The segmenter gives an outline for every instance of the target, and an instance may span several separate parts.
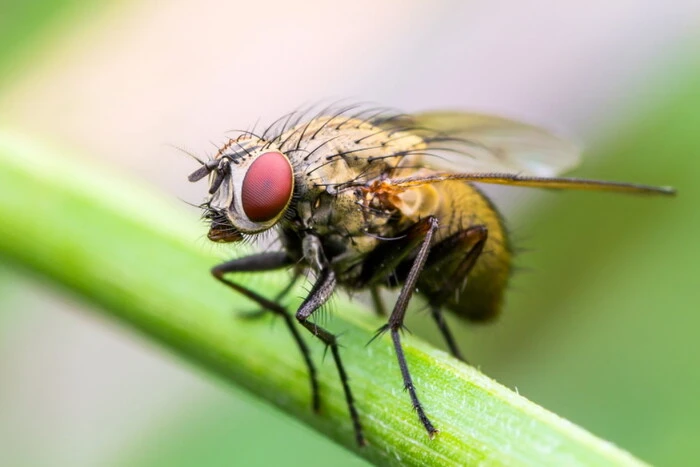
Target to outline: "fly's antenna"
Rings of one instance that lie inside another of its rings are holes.
[[[230,172],[230,167],[227,163],[222,165],[218,165],[218,167],[216,170],[216,174],[213,180],[209,189],[209,194],[214,194],[219,188],[223,182],[226,177]]]
[[[187,177],[190,182],[196,182],[209,175],[218,165],[218,160],[209,160],[211,161],[204,162],[200,161],[203,166],[196,170]]]

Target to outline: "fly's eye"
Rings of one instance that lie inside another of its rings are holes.
[[[278,152],[269,152],[260,156],[252,163],[245,176],[242,185],[241,201],[244,212],[252,222],[264,222],[274,218],[284,210],[292,196],[293,184],[293,173],[289,162],[285,156]]]

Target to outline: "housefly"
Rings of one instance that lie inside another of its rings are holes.
[[[498,315],[511,271],[512,251],[503,221],[496,209],[474,182],[543,188],[611,191],[627,193],[673,195],[673,188],[562,177],[557,175],[575,166],[580,156],[575,146],[541,128],[495,116],[453,112],[432,112],[409,115],[376,110],[357,111],[348,108],[333,112],[327,109],[314,115],[293,112],[261,133],[243,132],[228,141],[188,179],[193,182],[208,177],[210,194],[202,206],[211,226],[207,237],[216,242],[237,242],[273,229],[279,233],[281,249],[229,261],[211,269],[215,278],[258,304],[264,311],[282,316],[303,356],[310,376],[313,410],[320,409],[319,390],[315,367],[297,323],[329,347],[341,381],[358,445],[366,442],[339,350],[337,336],[314,321],[314,314],[331,296],[338,286],[352,291],[370,290],[377,312],[387,316],[387,323],[376,332],[391,335],[403,382],[420,421],[431,438],[437,433],[418,397],[401,344],[401,333],[408,304],[414,292],[424,297],[452,355],[464,360],[442,314],[445,310],[471,321],[487,321]],[[293,316],[273,298],[267,298],[235,282],[229,273],[268,271],[291,267],[295,279],[309,270],[315,277],[312,288]],[[391,313],[385,313],[378,290],[385,287],[401,288]]]

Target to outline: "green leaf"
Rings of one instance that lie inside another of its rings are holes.
[[[283,327],[236,319],[232,310],[248,310],[253,306],[212,279],[208,271],[218,260],[201,239],[203,228],[194,222],[196,212],[183,213],[167,201],[128,180],[7,133],[0,133],[0,217],[10,221],[0,223],[0,255],[57,283],[94,304],[101,310],[202,367],[270,402],[363,457],[378,464],[415,465],[460,465],[480,463],[491,465],[639,465],[639,460],[535,405],[473,369],[413,337],[405,336],[406,353],[423,403],[441,433],[431,442],[418,422],[404,391],[390,341],[385,337],[365,346],[381,322],[344,298],[335,300],[334,330],[342,332],[342,351],[370,446],[360,449],[355,444],[341,387],[330,360],[321,366],[322,413],[311,412],[308,376],[293,341]],[[270,295],[288,280],[283,273],[244,276],[241,281]],[[323,349],[313,341],[317,362]]]

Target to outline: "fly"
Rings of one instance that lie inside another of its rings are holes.
[[[376,334],[390,333],[405,387],[420,421],[431,438],[438,433],[419,400],[401,344],[401,332],[408,303],[415,291],[427,301],[434,319],[451,353],[460,360],[464,359],[442,315],[445,310],[470,321],[486,321],[498,316],[511,272],[512,251],[501,215],[474,182],[543,188],[609,191],[642,194],[674,195],[674,188],[562,177],[558,176],[579,162],[579,152],[571,143],[535,126],[495,116],[453,112],[430,112],[411,115],[346,109],[335,113],[325,110],[302,123],[305,114],[291,114],[258,135],[246,131],[228,141],[188,179],[193,182],[209,177],[209,196],[203,205],[210,227],[208,237],[215,242],[239,242],[275,228],[281,241],[281,251],[260,253],[223,263],[211,269],[215,278],[260,305],[263,310],[282,317],[301,351],[310,376],[312,407],[317,412],[320,406],[317,372],[297,323],[329,347],[344,391],[358,445],[367,444],[339,350],[337,336],[313,321],[314,314],[331,296],[336,288],[370,291],[377,312],[388,319]],[[291,267],[295,277],[282,294],[270,300],[230,279],[229,273],[268,271]],[[277,303],[300,276],[310,269],[316,280],[294,316]],[[379,294],[379,288],[401,288],[391,312],[387,314]]]

